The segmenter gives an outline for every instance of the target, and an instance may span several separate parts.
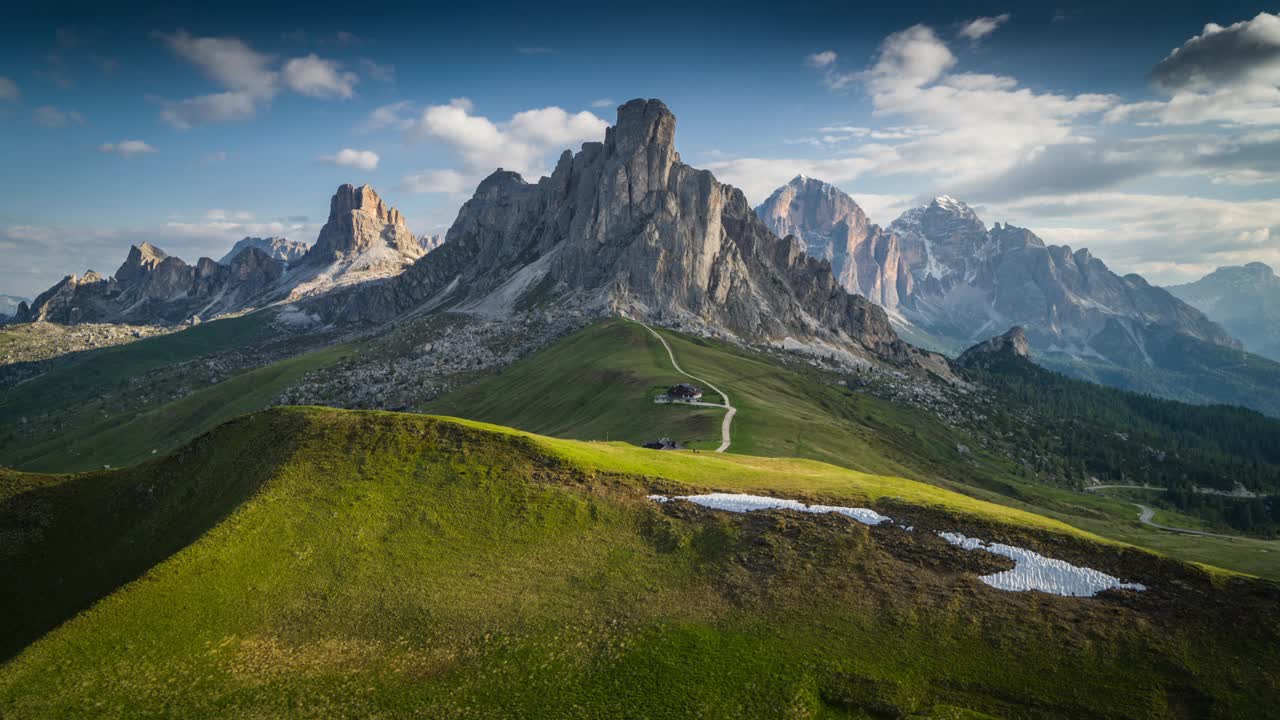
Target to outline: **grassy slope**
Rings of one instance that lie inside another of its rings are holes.
[[[85,471],[107,465],[117,467],[140,462],[159,452],[167,452],[219,424],[237,416],[265,408],[283,391],[308,372],[334,363],[355,350],[351,346],[339,345],[303,354],[242,373],[222,382],[196,391],[188,395],[136,413],[102,419],[92,418],[75,433],[61,433],[44,441],[7,448],[0,460],[12,466],[35,472],[66,472]]]
[[[207,323],[181,332],[139,340],[128,344],[77,353],[56,363],[54,368],[0,395],[0,424],[14,422],[24,415],[48,413],[86,400],[109,390],[120,388],[129,380],[155,368],[189,360],[211,353],[245,346],[263,338],[269,327],[270,314],[261,312]]]
[[[83,488],[55,495],[3,558],[44,557],[18,576],[37,589],[66,573],[78,547],[116,558],[111,548],[168,538],[174,546],[207,524],[199,539],[0,666],[0,715],[16,717],[688,717],[979,717],[970,710],[1002,716],[1151,718],[1262,716],[1280,700],[1274,589],[1253,581],[1214,579],[1186,566],[1042,532],[1047,524],[918,484],[793,462],[677,453],[526,437],[417,416],[285,408],[237,420],[169,458],[122,471],[64,478],[8,475],[0,495],[6,521],[37,496],[75,482]],[[1084,553],[1094,566],[1129,570],[1154,585],[1148,594],[1082,600],[997,592],[973,580],[975,555],[954,551],[928,533],[866,528],[839,517],[734,516],[648,502],[643,493],[679,486],[620,473],[655,470],[701,487],[753,487],[772,476],[796,490],[851,499],[900,496],[990,516],[924,515],[992,536],[1009,534],[1058,553]],[[33,597],[6,593],[6,617],[19,617]],[[103,569],[104,587],[137,574],[136,566]],[[178,481],[184,466],[206,469],[190,482]],[[1232,608],[1232,617],[1197,610],[1204,606]],[[70,509],[84,518],[78,528],[62,518]],[[184,517],[191,507],[204,507],[204,520]],[[1229,632],[1238,622],[1250,623],[1251,633]]]
[[[1200,538],[1189,542],[1187,537],[1156,531],[1139,524],[1132,506],[1117,499],[1074,493],[1021,480],[1009,460],[976,451],[965,460],[958,457],[954,446],[971,441],[924,412],[838,388],[726,345],[663,330],[683,368],[720,386],[740,409],[733,423],[733,452],[779,457],[804,457],[871,473],[912,478],[1059,519],[1097,534],[1163,551],[1182,558],[1280,580],[1280,545],[1261,541]],[[672,424],[656,425],[666,418],[652,415],[644,390],[677,379],[660,344],[641,327],[618,319],[588,328],[496,375],[431,402],[423,410],[517,427],[528,431],[582,439],[616,438],[638,443],[664,433],[679,435]],[[562,410],[546,413],[546,403],[560,404],[560,388],[569,388]],[[714,435],[715,424],[705,421],[702,438]],[[664,411],[688,412],[689,408],[665,407]]]

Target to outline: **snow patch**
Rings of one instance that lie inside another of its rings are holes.
[[[1138,583],[1126,583],[1117,578],[1093,569],[1073,565],[1065,561],[1048,558],[1032,551],[999,543],[989,543],[957,533],[939,532],[938,535],[951,544],[966,550],[982,550],[1014,560],[1017,565],[1013,569],[979,577],[981,581],[997,589],[1018,592],[1032,590],[1068,597],[1091,597],[1106,589],[1117,588],[1144,591],[1147,587]]]
[[[712,493],[700,495],[669,497],[661,495],[648,495],[649,499],[663,503],[675,500],[684,500],[704,507],[738,513],[745,513],[758,510],[785,509],[814,514],[824,514],[831,513],[843,515],[866,525],[878,525],[891,520],[887,517],[867,508],[855,508],[839,506],[809,505],[793,500],[746,494],[726,493]]]
[[[1014,569],[979,577],[982,582],[998,590],[1017,592],[1033,590],[1068,597],[1091,597],[1104,590],[1114,588],[1144,591],[1147,587],[1138,583],[1126,583],[1115,577],[1090,568],[1076,566],[1065,561],[1048,558],[1032,551],[999,543],[989,543],[957,533],[937,532],[939,536],[951,544],[969,551],[982,550],[1014,560],[1016,565]],[[737,493],[709,493],[685,496],[647,495],[648,499],[661,503],[683,500],[703,507],[737,513],[747,513],[760,510],[784,509],[813,514],[839,514],[870,526],[880,525],[893,519],[867,508],[805,504],[795,500]],[[898,524],[897,526],[909,532],[915,528]]]

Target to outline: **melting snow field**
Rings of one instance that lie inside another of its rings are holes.
[[[983,582],[998,589],[1012,591],[1036,590],[1057,595],[1077,597],[1091,597],[1104,590],[1114,588],[1145,590],[1145,586],[1137,583],[1124,583],[1117,578],[1093,569],[1073,565],[1064,561],[1045,557],[1032,551],[999,543],[988,543],[956,533],[940,532],[939,536],[951,543],[966,550],[983,550],[1012,559],[1016,562],[1015,568],[979,578]]]
[[[671,497],[650,494],[649,499],[659,502],[667,502],[671,500],[684,500],[704,507],[738,513],[744,513],[757,510],[784,509],[817,514],[833,513],[840,514],[867,525],[875,525],[890,521],[889,518],[869,509],[819,505],[807,505],[794,500],[782,499],[744,494],[718,493],[700,495]]]
[[[1037,591],[1069,597],[1091,597],[1104,590],[1114,588],[1145,590],[1146,586],[1136,583],[1124,583],[1117,578],[1093,569],[1077,566],[1024,549],[999,543],[989,543],[957,533],[939,532],[939,536],[951,544],[967,550],[983,550],[1012,559],[1016,564],[1015,568],[978,578],[995,589],[1010,591]],[[745,513],[758,510],[784,509],[817,514],[833,513],[843,515],[867,525],[879,525],[892,519],[869,509],[820,505],[809,505],[793,500],[734,493],[710,493],[701,495],[668,497],[663,495],[648,495],[649,499],[661,503],[683,500],[708,508],[738,513]],[[904,527],[909,532],[914,528]]]

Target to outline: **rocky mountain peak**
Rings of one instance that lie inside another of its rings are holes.
[[[1022,326],[1014,326],[1002,335],[992,338],[977,344],[963,352],[956,360],[957,365],[965,368],[984,365],[999,358],[1015,358],[1028,359],[1030,355],[1030,343]]]
[[[356,187],[350,184],[344,184],[338,188],[331,200],[331,206],[328,221],[332,222],[343,215],[353,212],[360,212],[371,216],[383,224],[404,225],[404,219],[395,207],[389,207],[371,186],[367,184]]]
[[[387,205],[371,186],[344,184],[338,188],[331,200],[328,222],[322,227],[315,243],[301,260],[302,264],[313,265],[330,263],[374,251],[378,258],[368,258],[375,265],[403,267],[423,254],[422,248],[407,227],[399,210]]]
[[[642,152],[659,166],[669,166],[677,157],[674,149],[675,117],[662,101],[654,99],[634,99],[620,106],[617,113],[617,121],[613,127],[606,131],[606,141],[617,155],[628,158]]]
[[[132,245],[124,262],[116,272],[114,276],[118,282],[127,284],[137,282],[151,273],[161,263],[169,257],[164,251],[148,242],[144,242],[139,245]]]
[[[237,255],[249,248],[257,248],[276,260],[286,264],[292,263],[302,258],[308,249],[306,243],[273,236],[264,238],[254,237],[246,237],[236,242],[232,249],[217,262],[228,266]]]
[[[530,184],[514,173],[499,171],[485,179],[461,209],[443,244],[388,284],[361,289],[354,298],[319,302],[321,313],[341,319],[380,322],[395,315],[439,306],[496,317],[553,297],[555,306],[575,305],[591,313],[617,314],[752,342],[763,342],[804,351],[866,361],[872,357],[903,363],[939,361],[919,353],[896,337],[884,312],[864,298],[847,293],[837,283],[828,264],[807,256],[798,241],[779,239],[752,210],[741,191],[719,183],[711,172],[684,165],[674,147],[675,118],[661,101],[635,99],[619,107],[616,124],[607,130],[603,143],[584,142],[579,153],[563,152],[552,175]]]

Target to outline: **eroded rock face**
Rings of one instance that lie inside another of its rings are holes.
[[[357,187],[347,184],[339,187],[331,200],[328,220],[321,230],[315,243],[299,263],[305,265],[317,265],[351,260],[361,255],[367,256],[369,266],[404,266],[422,256],[425,251],[405,225],[404,219],[398,210],[387,206],[370,185]]]
[[[16,322],[46,321],[66,324],[91,323],[167,324],[186,321],[193,317],[212,317],[227,311],[240,309],[255,301],[282,275],[283,265],[255,247],[238,253],[227,267],[205,256],[192,266],[148,243],[133,247],[114,277],[106,278],[91,270],[80,276],[68,276],[38,297],[15,317]]]
[[[1003,334],[984,341],[968,349],[957,358],[956,365],[963,368],[980,366],[998,358],[1015,358],[1030,359],[1030,344],[1023,328],[1019,326],[1015,326]]]
[[[779,239],[752,210],[740,190],[720,184],[711,173],[684,165],[674,147],[675,118],[660,100],[632,100],[619,108],[617,124],[607,130],[604,142],[585,143],[578,153],[564,152],[551,176],[530,184],[514,172],[499,170],[484,180],[460,212],[443,245],[396,278],[323,303],[328,314],[349,320],[381,321],[410,309],[444,307],[497,315],[556,293],[592,298],[599,308],[661,323],[699,325],[754,341],[831,347],[856,354],[909,361],[917,352],[897,338],[881,308],[842,289],[826,262],[807,256],[799,239]]]
[[[893,309],[912,292],[914,281],[903,259],[899,237],[872,223],[852,198],[834,186],[819,180],[800,175],[774,193],[755,211],[778,237],[793,235],[801,241],[810,257],[827,260],[841,286],[852,293],[859,294],[886,308]]]

